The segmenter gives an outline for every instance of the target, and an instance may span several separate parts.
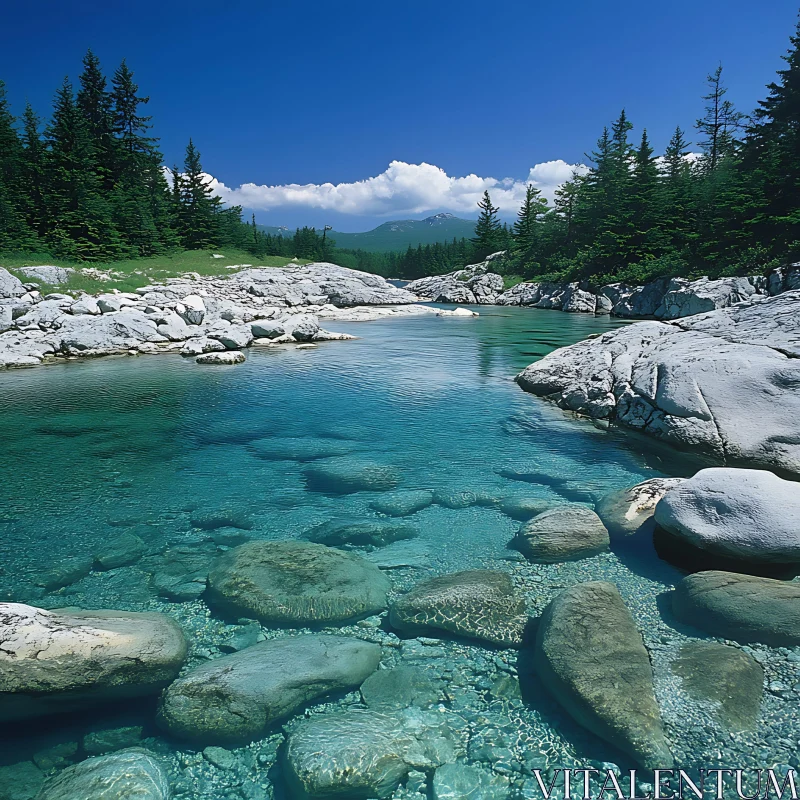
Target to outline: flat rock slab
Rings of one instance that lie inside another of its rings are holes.
[[[546,511],[536,516],[521,527],[511,544],[531,561],[545,563],[554,563],[582,559],[607,551],[609,546],[609,533],[596,513],[587,507],[579,505],[564,505]]]
[[[46,782],[35,800],[133,800],[169,800],[172,796],[166,771],[157,759],[150,753],[144,750],[135,749],[88,759],[74,766],[69,767]]]
[[[608,530],[611,537],[623,539],[638,534],[651,534],[655,524],[653,519],[656,505],[666,492],[677,487],[683,482],[683,478],[654,478],[628,488],[610,493],[602,498],[596,506],[596,512]]]
[[[181,628],[168,616],[156,613],[138,613],[118,611],[76,611],[52,612],[16,603],[1,603],[0,608],[0,720],[15,720],[82,708],[91,703],[109,703],[134,697],[155,694],[176,677],[187,654],[187,644]]]
[[[711,570],[688,575],[677,585],[672,598],[673,612],[679,620],[713,635],[731,639],[744,643],[759,642],[773,646],[800,646],[800,584],[728,572]]]
[[[391,520],[368,518],[353,518],[329,521],[316,526],[305,532],[303,538],[313,542],[334,547],[362,547],[366,548],[383,547],[394,542],[413,539],[419,536],[419,530],[412,525]]]
[[[725,728],[736,731],[754,728],[758,718],[763,694],[764,670],[750,655],[739,649],[713,642],[690,642],[682,646],[680,656],[671,666],[672,671],[681,678],[684,689],[693,697],[713,703],[718,709],[719,720]]]
[[[202,365],[234,365],[244,363],[246,359],[244,354],[236,350],[230,350],[223,352],[209,352],[199,356],[195,359],[197,364]],[[222,342],[227,346],[228,340]]]
[[[377,566],[356,555],[315,543],[288,541],[275,542],[253,541],[232,549],[216,560],[209,573],[209,603],[232,616],[256,618],[267,624],[289,625],[339,622],[377,613],[385,609],[389,582]]]
[[[722,468],[708,468],[700,471],[693,477],[670,489],[658,503],[655,510],[655,522],[671,535],[688,544],[715,555],[740,560],[746,564],[753,562],[772,564],[800,564],[800,484],[782,479],[765,470]]]
[[[616,587],[608,582],[589,582],[576,585],[562,592],[548,606],[540,619],[534,654],[534,664],[543,682],[570,715],[581,725],[630,755],[644,768],[669,768],[673,761],[664,733],[654,694],[652,668],[640,634]]]
[[[236,745],[246,743],[262,736],[271,724],[292,714],[305,704],[331,693],[358,687],[378,666],[381,656],[381,646],[350,637],[314,634],[267,641],[202,665],[175,681],[164,693],[158,714],[158,724],[172,735],[203,744]]]
[[[397,600],[390,609],[390,624],[399,631],[413,635],[425,631],[440,630],[506,647],[520,647],[528,620],[524,599],[516,593],[511,579],[506,573],[488,570],[472,570],[437,577],[416,585],[411,591]]]

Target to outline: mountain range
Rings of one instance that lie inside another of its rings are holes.
[[[462,219],[448,213],[441,213],[419,220],[400,220],[388,221],[369,231],[357,233],[347,233],[330,230],[328,236],[335,240],[337,247],[348,249],[359,249],[371,252],[405,251],[409,246],[424,245],[464,238],[470,238],[474,235],[475,221]],[[260,230],[273,235],[291,236],[295,232],[289,228],[258,225]]]

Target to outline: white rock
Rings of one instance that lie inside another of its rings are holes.
[[[169,616],[153,613],[137,613],[118,611],[86,611],[74,609],[52,612],[17,603],[0,603],[0,720],[17,720],[84,707],[88,703],[103,703],[157,693],[176,676],[186,656],[187,644],[180,628]]]
[[[190,356],[200,355],[211,352],[219,352],[225,350],[225,345],[215,339],[207,337],[199,337],[187,340],[181,350],[181,355]]]
[[[70,277],[75,271],[74,269],[47,265],[42,266],[24,267],[19,270],[26,278],[41,281],[46,284],[57,285],[67,283]]]
[[[89,295],[84,295],[71,305],[69,308],[70,313],[74,315],[99,315],[101,310],[97,301]]]
[[[754,465],[800,473],[800,359],[785,354],[800,354],[800,290],[666,324],[659,322],[638,323],[556,351],[528,367],[516,378],[522,388],[555,401],[563,408],[621,424],[685,448],[706,452],[723,461],[748,462]]]
[[[101,313],[113,313],[119,311],[122,307],[120,299],[112,295],[100,295],[97,300],[98,307]]]
[[[5,269],[0,266],[0,298],[9,298],[18,297],[24,295],[26,291],[21,281]]]
[[[182,317],[185,322],[190,325],[201,325],[206,315],[206,308],[203,299],[197,295],[188,295],[183,298],[181,305],[183,307],[176,309],[178,314]]]
[[[197,357],[196,363],[203,365],[232,365],[244,363],[246,359],[243,353],[236,351],[212,352]]]
[[[800,490],[795,482],[782,480],[769,471],[726,468],[708,468],[700,471],[693,477],[670,489],[658,503],[655,512],[655,522],[676,537],[713,554],[759,563],[800,563]]]

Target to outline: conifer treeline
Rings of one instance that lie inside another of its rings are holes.
[[[191,249],[232,245],[250,248],[254,239],[250,226],[241,223],[241,207],[225,208],[207,184],[196,147],[190,139],[183,167],[174,169],[170,182],[165,175],[156,137],[150,135],[151,118],[143,113],[149,98],[140,95],[133,73],[124,60],[109,82],[103,74],[98,58],[89,50],[84,58],[77,92],[67,78],[56,92],[51,119],[45,124],[28,104],[20,121],[10,113],[4,82],[0,81],[0,251],[39,252],[71,260],[94,261],[156,255],[180,247]]]
[[[678,127],[661,157],[656,157],[645,129],[636,143],[629,141],[632,126],[624,110],[610,128],[604,130],[591,154],[589,172],[575,175],[557,190],[554,207],[549,208],[535,187],[530,186],[512,232],[511,260],[504,269],[527,278],[541,277],[642,282],[663,275],[742,274],[800,260],[800,22],[784,59],[787,65],[767,88],[769,94],[749,118],[736,110],[727,97],[720,66],[709,76],[703,116],[694,124],[701,156],[693,159],[685,133]],[[479,205],[481,211],[473,244],[478,255],[504,248],[507,239],[487,191]]]

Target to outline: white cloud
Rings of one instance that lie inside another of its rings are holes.
[[[505,216],[514,215],[521,204],[527,183],[533,183],[551,203],[556,189],[575,171],[586,172],[585,165],[571,165],[561,159],[538,164],[531,168],[527,180],[499,179],[472,174],[462,177],[449,176],[440,168],[427,163],[413,164],[393,160],[386,171],[377,176],[350,183],[298,184],[271,186],[248,183],[233,189],[209,175],[211,185],[227,204],[243,206],[250,209],[273,210],[283,208],[313,208],[360,216],[392,216],[440,211],[447,211],[458,214],[476,213],[476,204],[486,188],[490,191],[493,202]]]

